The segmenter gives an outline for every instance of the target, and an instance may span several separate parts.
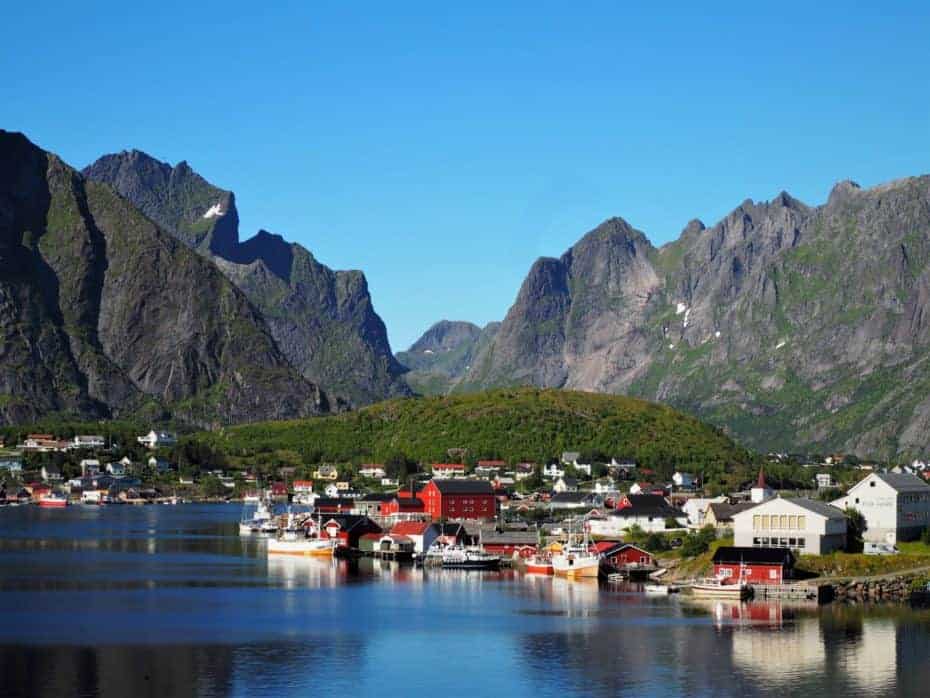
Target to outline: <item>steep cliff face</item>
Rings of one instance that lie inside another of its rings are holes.
[[[88,181],[53,155],[40,150],[21,135],[0,131],[0,384],[0,419],[19,422],[57,411],[85,417],[123,416],[144,410],[156,413],[166,410],[197,423],[230,422],[316,414],[327,409],[326,397],[291,368],[249,300],[212,265],[165,233],[106,185]]]
[[[869,456],[921,452],[930,418],[927,311],[930,264],[930,177],[918,177],[864,190],[849,182],[838,184],[825,205],[811,208],[784,193],[767,203],[744,202],[711,229],[692,220],[677,241],[655,250],[643,237],[592,232],[559,260],[541,260],[534,265],[497,338],[461,383],[466,387],[520,383],[632,394],[668,402],[722,425],[745,442],[762,449],[842,449]],[[596,230],[628,228],[612,220]]]
[[[173,167],[136,150],[104,156],[83,171],[88,178],[108,184],[179,239],[218,265],[227,277],[239,287],[260,312],[285,356],[306,378],[324,387],[326,392],[358,405],[410,392],[402,377],[404,369],[392,355],[384,324],[374,310],[364,275],[359,271],[334,271],[318,262],[309,251],[265,230],[240,243],[234,194],[211,185],[183,162]]]
[[[413,390],[419,394],[432,395],[448,393],[468,371],[476,356],[487,348],[499,329],[500,323],[495,322],[489,323],[483,328],[468,322],[443,320],[432,325],[406,352],[398,353],[397,358],[409,371],[404,377]]]

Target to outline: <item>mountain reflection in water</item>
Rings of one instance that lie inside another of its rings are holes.
[[[0,509],[0,696],[190,696],[343,694],[364,696],[438,694],[447,696],[784,695],[923,695],[930,682],[930,614],[905,608],[793,607],[776,603],[699,602],[682,597],[646,597],[639,588],[524,575],[509,570],[493,573],[417,568],[379,560],[340,561],[266,556],[263,540],[237,536],[238,506],[194,506],[45,510],[34,508]]]

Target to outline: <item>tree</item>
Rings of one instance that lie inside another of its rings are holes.
[[[845,513],[847,520],[847,543],[846,552],[857,553],[862,552],[864,546],[863,541],[863,535],[867,527],[864,516],[857,510],[851,507],[847,507]]]
[[[716,532],[713,527],[708,525],[704,527],[699,531],[690,533],[686,536],[681,547],[682,555],[686,557],[696,557],[708,551],[711,543],[716,539]]]

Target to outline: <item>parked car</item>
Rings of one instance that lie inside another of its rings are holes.
[[[898,554],[899,550],[895,545],[888,543],[876,543],[866,542],[864,545],[864,554],[869,555],[891,555]]]

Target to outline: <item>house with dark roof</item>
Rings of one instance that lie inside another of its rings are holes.
[[[842,510],[853,509],[862,514],[866,525],[862,538],[868,542],[895,544],[899,541],[915,540],[930,523],[930,485],[916,476],[908,473],[872,473],[852,487],[844,496],[833,501],[832,505]]]
[[[426,512],[433,520],[448,519],[495,519],[497,512],[497,501],[491,484],[485,480],[457,480],[432,479],[416,496],[424,502]]]
[[[616,509],[607,512],[605,516],[589,519],[590,532],[594,535],[605,537],[614,537],[621,536],[635,526],[647,532],[658,532],[687,527],[687,515],[684,511],[671,506],[664,497],[652,494],[639,495],[631,494],[623,497],[618,503]]]
[[[708,505],[704,515],[703,524],[711,526],[719,530],[733,528],[733,515],[757,505],[747,502],[732,504],[725,502],[713,502]]]
[[[557,493],[570,492],[574,492],[578,490],[578,482],[577,478],[566,476],[562,476],[557,480],[553,486],[553,491]]]
[[[786,548],[721,546],[716,550],[712,560],[716,577],[725,579],[738,580],[752,584],[774,585],[781,584],[792,577],[796,559],[791,550]]]
[[[548,504],[550,509],[570,509],[599,507],[603,505],[603,497],[593,492],[568,491],[564,492],[557,492],[550,497]]]
[[[338,539],[341,546],[350,548],[358,549],[360,540],[363,535],[371,533],[382,533],[381,527],[368,517],[348,514],[334,514],[323,518],[321,530],[321,536]]]

